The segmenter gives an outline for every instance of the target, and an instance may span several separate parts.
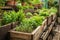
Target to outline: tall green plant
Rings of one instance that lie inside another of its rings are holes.
[[[18,17],[15,11],[11,11],[7,12],[5,11],[2,18],[3,19],[2,24],[3,22],[3,25],[13,22],[17,21]]]
[[[21,21],[25,18],[25,14],[24,14],[23,10],[20,10],[17,12],[18,16],[18,20]]]
[[[10,15],[8,13],[10,12],[6,13],[8,12],[4,12],[3,16],[2,20],[3,19],[2,23],[4,24],[2,25],[10,23],[12,19]]]

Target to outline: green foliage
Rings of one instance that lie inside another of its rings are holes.
[[[11,22],[14,22],[18,20],[18,14],[14,11],[10,11],[12,12],[8,13],[11,17],[12,18]]]
[[[20,10],[17,12],[18,16],[18,20],[21,21],[25,18],[25,12],[24,14],[23,10]]]
[[[15,30],[17,31],[26,32],[30,33],[31,32],[39,26],[40,26],[45,18],[42,16],[34,16],[28,19],[26,18],[21,22],[20,26],[17,26]]]
[[[29,5],[28,3],[26,6],[18,5],[17,7],[20,9],[26,10],[27,9],[33,9],[34,7]]]
[[[50,9],[51,7],[55,7],[58,8],[59,6],[59,2],[58,4],[59,0],[48,0]]]
[[[49,16],[49,12],[48,9],[43,9],[39,11],[39,15],[42,16]]]
[[[34,4],[40,4],[41,2],[41,0],[32,0],[31,3]]]
[[[6,0],[0,0],[0,6],[5,6],[5,4]]]
[[[4,25],[5,24],[10,23],[12,19],[10,15],[8,14],[7,13],[7,12],[4,12],[3,17],[2,19],[4,20],[2,21]],[[9,13],[10,12],[8,12],[8,13]]]
[[[45,18],[46,17],[40,16],[34,16],[30,18],[30,23],[33,27],[34,30],[37,26],[40,26]]]
[[[2,23],[5,24],[6,24],[17,21],[20,20],[18,21],[22,21],[22,19],[23,19],[25,15],[24,16],[23,11],[20,11],[16,13],[15,11],[11,11],[7,12],[4,12],[3,16],[2,20],[3,19]]]
[[[25,18],[27,19],[25,19],[21,22],[20,26],[17,26],[15,30],[17,31],[26,32],[32,32],[32,30],[33,30],[31,26],[30,27],[29,19]]]
[[[57,12],[57,8],[53,7],[51,7],[50,12],[56,13]]]
[[[31,12],[27,12],[26,14],[26,18],[27,17],[29,18],[33,16]]]

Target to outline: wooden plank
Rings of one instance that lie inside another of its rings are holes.
[[[12,10],[13,8],[9,6],[4,6],[6,7],[0,7],[1,10]]]
[[[49,26],[51,27],[48,27],[47,31],[43,33],[41,37],[40,38],[44,40],[46,40],[46,38],[47,38],[49,34],[52,29],[55,22],[54,20],[51,25]]]
[[[49,26],[52,22],[52,15],[48,17],[48,24]]]
[[[53,22],[56,18],[57,16],[57,14],[53,12],[51,14]]]

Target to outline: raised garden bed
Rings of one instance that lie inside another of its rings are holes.
[[[10,33],[11,40],[38,40],[40,36],[43,32],[46,26],[47,26],[46,21],[45,19],[40,27],[39,25],[33,32],[29,33],[21,32],[15,31],[15,29],[11,30]]]
[[[16,28],[14,27],[18,24],[18,20],[17,22],[13,22],[2,26],[0,26],[0,40],[7,40],[6,37],[7,39],[9,35],[8,32],[9,31],[14,28]]]
[[[8,31],[11,30],[11,23],[0,27],[0,40],[5,40],[5,39],[7,36]]]

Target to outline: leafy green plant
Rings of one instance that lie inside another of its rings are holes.
[[[33,9],[34,7],[29,5],[28,3],[26,6],[18,5],[17,7],[20,9],[26,10],[27,9]]]
[[[33,27],[34,30],[37,26],[40,26],[45,18],[46,17],[40,16],[34,16],[30,18],[30,22]]]
[[[18,20],[21,21],[24,19],[25,19],[25,12],[24,14],[23,10],[19,10],[17,13],[18,17]]]
[[[50,12],[52,12],[56,13],[57,12],[57,8],[53,7],[51,7],[50,10]]]
[[[10,23],[12,19],[10,15],[8,14],[7,13],[7,12],[4,12],[3,16],[2,20],[3,19],[2,23],[5,24],[6,24]],[[8,13],[9,13],[10,12],[8,12]]]
[[[32,27],[30,26],[29,19],[25,18],[21,23],[19,27],[18,25],[15,30],[17,31],[26,32],[32,32]]]
[[[48,10],[50,9],[43,9],[39,11],[39,15],[42,16],[49,16],[49,11]]]
[[[12,11],[7,12],[5,11],[2,18],[3,19],[2,24],[4,25],[9,23],[18,21],[22,21],[25,17],[23,10],[19,10],[18,12]]]
[[[27,12],[26,15],[27,18],[29,18],[33,16],[31,12]]]
[[[19,18],[21,18],[21,14],[20,13],[16,13],[15,11],[4,12],[2,19],[3,19],[2,23],[4,25],[12,22],[14,22],[19,20]],[[20,17],[18,18],[18,17]]]
[[[12,12],[8,13],[11,17],[12,18],[11,22],[14,22],[18,20],[18,14],[14,11],[10,11]]]
[[[53,7],[48,11],[50,11],[50,15],[53,15],[57,13],[57,8]]]
[[[41,2],[41,0],[32,0],[32,2],[31,0],[32,4],[40,4]]]
[[[28,18],[30,19],[26,18],[23,20],[22,21],[19,27],[18,25],[15,29],[17,31],[26,32],[30,33],[31,32],[39,26],[40,26],[45,18],[46,17],[40,16],[34,16],[30,18]]]

